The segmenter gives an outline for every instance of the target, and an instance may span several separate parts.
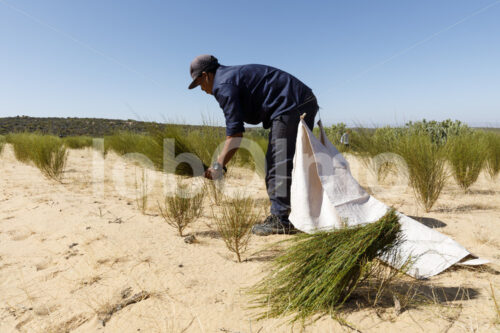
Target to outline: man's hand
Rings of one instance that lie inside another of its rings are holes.
[[[204,175],[206,179],[217,180],[221,178],[223,174],[223,170],[216,170],[210,167],[206,170]]]

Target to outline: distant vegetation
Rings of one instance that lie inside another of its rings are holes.
[[[423,120],[416,122],[410,122],[400,127],[362,128],[351,128],[349,148],[340,143],[340,137],[347,131],[347,126],[341,123],[325,128],[325,132],[330,140],[340,151],[352,153],[360,157],[367,167],[375,168],[375,174],[380,178],[397,169],[392,164],[401,163],[397,161],[376,162],[377,156],[388,153],[400,156],[404,160],[409,183],[413,188],[418,199],[426,211],[430,210],[438,198],[448,176],[447,165],[457,184],[466,190],[476,181],[481,171],[486,171],[493,180],[500,171],[500,131],[493,129],[474,129],[458,121],[447,120],[439,122]],[[174,158],[184,153],[192,153],[201,160],[203,169],[211,165],[219,147],[226,137],[224,127],[212,126],[209,121],[200,126],[165,124],[143,122],[131,120],[120,120],[77,118],[46,118],[12,117],[0,119],[0,134],[5,133],[7,137],[0,137],[0,151],[6,141],[13,144],[16,157],[23,162],[34,162],[48,177],[57,179],[61,175],[66,155],[65,148],[79,149],[92,146],[92,137],[104,137],[104,154],[112,150],[121,156],[130,153],[139,153],[145,155],[153,164],[157,170],[190,176],[193,172],[187,163],[177,164],[167,158],[164,163],[164,139],[174,139]],[[244,149],[240,149],[230,164],[254,169],[257,165],[261,175],[263,170],[262,166],[254,161],[250,153]],[[269,131],[259,128],[251,128],[245,133],[245,137],[255,141],[265,154],[267,148]],[[33,131],[39,131],[35,134],[28,134]]]
[[[216,149],[225,140],[225,127],[214,126],[213,121],[205,121],[205,125],[178,125],[128,120],[84,118],[38,118],[23,116],[0,118],[0,135],[12,133],[32,133],[52,135],[62,137],[66,147],[73,149],[78,149],[92,146],[92,137],[104,138],[105,153],[112,150],[121,155],[129,153],[141,153],[148,157],[159,170],[163,167],[163,138],[175,138],[175,155],[187,152],[191,152],[198,156],[203,163],[205,168],[213,162],[213,155]],[[248,128],[245,137],[250,138],[258,144],[265,153],[267,149],[267,136],[270,131],[260,128]],[[255,164],[248,150],[240,149],[231,164],[245,165],[253,169]],[[192,174],[190,170],[185,163],[178,166],[176,173],[181,174]]]
[[[380,154],[391,153],[401,156],[406,164],[409,182],[415,192],[417,198],[426,211],[430,210],[438,198],[447,179],[446,166],[447,162],[456,183],[466,191],[477,180],[481,171],[485,169],[493,180],[500,172],[500,131],[493,129],[474,129],[458,121],[424,121],[410,122],[401,127],[361,128],[353,128],[350,137],[350,144],[348,148],[340,143],[340,137],[347,129],[344,123],[338,124],[325,128],[325,132],[334,145],[342,151],[346,150],[362,158],[367,167],[371,167],[380,180],[390,168],[397,169],[387,161],[382,164],[374,162]],[[391,164],[398,164],[400,161],[394,160]]]
[[[0,135],[5,135],[11,133],[25,133],[23,132],[48,134],[63,137],[74,136],[101,137],[115,134],[119,132],[127,132],[145,134],[149,133],[153,129],[163,129],[167,124],[155,122],[149,122],[132,120],[89,118],[54,118],[56,117],[43,118],[22,116],[0,118]],[[204,125],[181,125],[189,131],[198,131],[208,126],[212,127],[220,134],[224,137],[224,127],[218,126],[211,121],[207,121]],[[250,128],[246,130],[258,136],[266,136],[269,131],[261,128]]]
[[[82,136],[101,137],[113,134],[119,131],[128,131],[136,133],[146,133],[152,127],[163,126],[157,123],[132,120],[105,119],[89,118],[39,118],[23,116],[14,117],[0,118],[0,135],[9,133],[30,132],[36,132],[44,134],[49,134],[59,136]]]

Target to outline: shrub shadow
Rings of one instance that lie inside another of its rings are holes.
[[[464,205],[459,205],[455,207],[443,207],[433,210],[436,212],[443,213],[462,212],[466,212],[474,210],[487,210],[496,208],[493,206],[482,204],[466,204]]]
[[[273,260],[283,253],[283,251],[279,249],[264,249],[266,250],[261,250],[255,253],[253,253],[244,261],[253,262],[268,262]]]
[[[435,228],[443,228],[443,227],[447,226],[447,224],[439,220],[434,218],[426,217],[409,216],[410,218],[414,219],[419,222],[430,228],[434,229]]]
[[[220,239],[221,237],[219,233],[217,231],[213,230],[208,230],[204,231],[199,231],[191,233],[192,235],[202,237],[206,237],[214,239]]]
[[[446,270],[446,272],[465,271],[469,271],[477,273],[484,273],[494,275],[500,275],[500,271],[499,271],[495,269],[490,266],[486,265],[470,266],[472,265],[462,265],[459,264],[451,266]],[[468,256],[464,259],[469,258]]]
[[[478,190],[474,189],[474,190],[469,189],[467,192],[467,194],[471,194],[486,195],[495,195],[497,192],[493,190]]]
[[[277,257],[278,257],[280,253],[276,252],[278,253],[272,254],[262,255],[249,257],[244,261],[253,262],[269,262],[273,260]]]
[[[419,281],[400,281],[388,284],[378,296],[376,286],[362,283],[344,305],[344,310],[349,311],[354,311],[366,308],[378,308],[383,309],[392,308],[400,306],[400,312],[410,309],[414,309],[421,306],[432,305],[443,305],[447,306],[452,305],[453,302],[473,300],[478,298],[480,294],[480,290],[476,288],[460,287],[451,287],[430,285]]]

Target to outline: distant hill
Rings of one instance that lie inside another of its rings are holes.
[[[138,121],[130,119],[126,120],[114,119],[88,118],[74,118],[76,117],[61,118],[51,117],[43,118],[23,116],[18,116],[14,117],[8,117],[0,118],[0,135],[4,135],[8,133],[25,132],[38,132],[46,134],[51,134],[59,136],[72,136],[85,135],[95,137],[101,137],[105,135],[111,135],[119,131],[128,131],[138,133],[146,133],[152,128],[161,128],[167,125],[162,123]],[[268,130],[265,130],[260,127],[248,127],[246,131],[263,136],[267,136]],[[183,125],[188,130],[200,128],[202,126],[192,125]],[[499,128],[476,128],[485,130],[500,132]]]
[[[157,123],[129,120],[106,119],[90,118],[57,118],[53,117],[45,118],[39,118],[23,116],[14,117],[0,118],[0,134],[5,134],[15,132],[40,132],[45,134],[49,134],[65,136],[82,135],[86,135],[96,137],[101,137],[105,135],[110,135],[118,131],[130,131],[138,133],[146,132],[152,126],[163,126]]]
[[[101,137],[105,135],[110,135],[118,131],[129,131],[137,133],[145,133],[152,127],[161,127],[166,125],[152,122],[146,122],[131,120],[106,119],[92,118],[58,118],[52,117],[46,118],[42,118],[23,116],[12,117],[0,118],[0,135],[15,132],[37,132],[56,135],[67,136],[85,135],[95,137]]]
[[[128,131],[136,133],[147,133],[154,128],[162,128],[168,125],[163,123],[138,121],[130,119],[126,120],[114,119],[92,118],[81,118],[71,117],[65,118],[49,117],[45,118],[41,117],[15,116],[17,117],[8,117],[0,118],[0,135],[4,135],[9,133],[26,132],[37,132],[45,134],[50,134],[58,136],[78,136],[82,135],[94,137],[102,137],[106,135],[111,135],[120,131]],[[247,132],[259,135],[267,136],[268,132],[260,127],[247,127]],[[189,125],[181,124],[185,131],[200,129],[203,126],[197,125]],[[224,132],[224,127],[217,127]]]
[[[498,133],[500,133],[500,128],[488,127],[474,127],[474,129],[482,130],[486,131],[490,131]]]

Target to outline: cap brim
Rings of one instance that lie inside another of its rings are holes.
[[[192,89],[198,86],[199,84],[199,77],[198,77],[194,79],[189,86],[188,89]]]

